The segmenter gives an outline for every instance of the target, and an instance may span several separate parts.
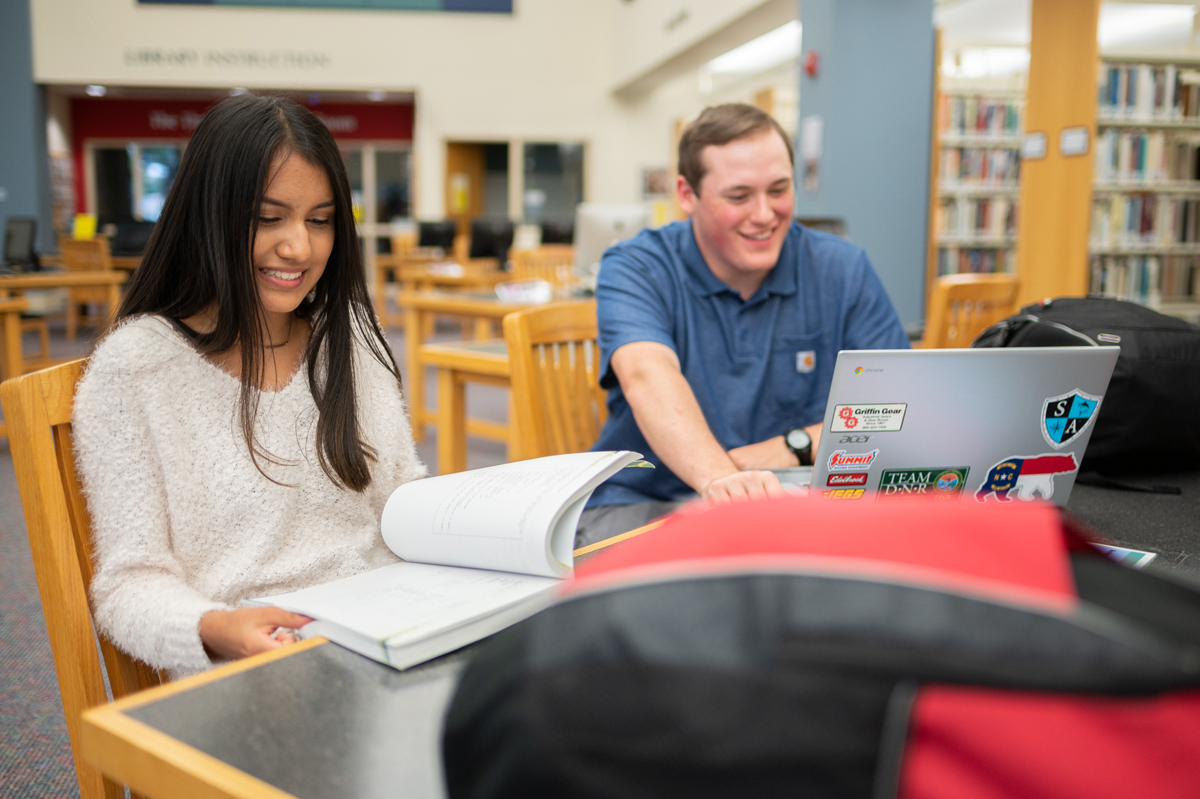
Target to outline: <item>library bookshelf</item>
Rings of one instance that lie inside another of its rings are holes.
[[[1169,314],[1200,322],[1200,60],[1102,56],[1099,75],[1091,220],[1089,240],[1089,283],[1091,292],[1142,303]]]
[[[1017,81],[994,82],[941,79],[936,129],[936,145],[938,182],[934,226],[937,248],[934,276],[974,272],[1014,272],[1018,222],[1020,157],[1024,91]]]

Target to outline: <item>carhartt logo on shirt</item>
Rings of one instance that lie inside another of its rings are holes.
[[[799,373],[811,373],[815,367],[815,351],[809,351],[799,351],[796,355],[796,371]]]

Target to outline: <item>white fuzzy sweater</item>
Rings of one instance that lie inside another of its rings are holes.
[[[235,609],[244,598],[296,589],[361,572],[396,560],[382,541],[379,525],[383,506],[395,486],[426,475],[413,444],[406,408],[393,376],[360,347],[355,358],[359,416],[365,440],[378,450],[371,485],[361,494],[335,486],[321,468],[316,453],[317,412],[303,366],[284,389],[260,394],[255,440],[276,461],[258,460],[277,483],[265,478],[252,462],[238,422],[239,381],[201,356],[169,322],[150,315],[128,321],[104,339],[92,357],[76,394],[73,421],[76,456],[91,517],[96,570],[91,589],[95,620],[100,631],[122,649],[176,677],[211,667],[198,633],[199,620],[207,611]]]

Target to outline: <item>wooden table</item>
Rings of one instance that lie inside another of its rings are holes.
[[[381,323],[385,326],[395,326],[403,324],[403,314],[393,314],[388,310],[386,277],[389,273],[394,276],[402,293],[423,290],[443,289],[488,290],[500,282],[511,279],[511,274],[497,269],[494,259],[484,259],[487,264],[471,263],[464,265],[446,262],[445,268],[435,262],[440,259],[419,253],[403,256],[400,260],[386,255],[377,256],[375,268],[375,289],[377,313]],[[452,268],[457,265],[461,271]]]
[[[152,799],[195,797],[234,799],[360,799],[446,796],[439,753],[442,718],[472,647],[401,672],[317,638],[226,665],[187,679],[157,687],[83,713],[82,734],[83,759],[109,777]],[[653,524],[575,551],[577,559],[655,528]]]
[[[0,298],[9,298],[20,295],[23,290],[102,286],[107,288],[108,321],[110,325],[115,321],[120,301],[120,286],[127,278],[127,272],[110,271],[76,272],[32,272],[13,275],[0,275]],[[21,354],[18,317],[18,335],[14,338],[8,335],[6,326],[4,378],[24,374],[24,365]]]
[[[424,425],[437,422],[436,413],[428,411],[425,406],[424,379],[425,364],[422,360],[421,349],[424,343],[427,320],[438,315],[458,316],[475,320],[475,340],[482,341],[492,338],[492,325],[509,313],[531,307],[530,303],[501,302],[494,294],[436,291],[402,292],[399,299],[404,312],[405,349],[408,374],[405,389],[412,420],[414,440],[421,441],[424,437]]]
[[[507,425],[484,420],[466,418],[465,383],[476,382],[508,388],[510,384],[510,370],[506,343],[502,338],[482,341],[427,344],[420,347],[419,356],[422,365],[437,368],[437,410],[436,414],[438,463],[438,474],[464,471],[466,467],[467,445],[466,438],[468,434],[508,443],[508,461],[515,457],[518,438],[515,415],[509,410]]]
[[[18,297],[0,299],[0,327],[3,337],[2,356],[4,360],[0,364],[0,381],[23,375],[22,337],[20,326],[20,317],[29,307],[28,300]]]
[[[110,262],[113,269],[132,272],[139,267],[142,259],[141,255],[124,256],[120,255],[110,255]],[[39,258],[40,263],[43,267],[48,266],[62,267],[63,263],[61,255],[56,254],[40,255]]]

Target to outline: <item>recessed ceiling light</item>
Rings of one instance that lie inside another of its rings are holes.
[[[321,102],[321,98],[319,93],[313,92],[308,97],[308,105],[317,105]]]
[[[249,93],[249,89],[242,87],[235,87],[230,90],[230,96],[238,96],[245,95]]]
[[[106,93],[106,87],[99,85],[88,85],[86,88],[86,94],[95,97],[103,97]]]
[[[386,98],[386,94],[384,91],[375,90],[367,92],[367,96],[370,101],[377,102],[383,102]]]

